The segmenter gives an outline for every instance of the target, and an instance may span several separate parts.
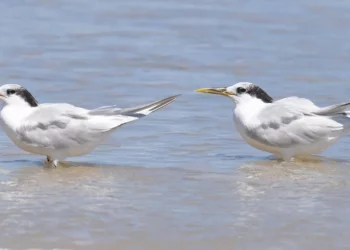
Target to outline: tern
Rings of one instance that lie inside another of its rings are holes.
[[[342,137],[350,134],[350,103],[343,103],[325,107],[316,106],[313,102],[307,99],[293,96],[285,98],[279,100],[275,100],[260,87],[250,82],[240,82],[232,86],[224,88],[206,88],[196,89],[197,92],[221,95],[229,98],[235,103],[234,116],[234,122],[237,129],[242,138],[251,146],[260,150],[271,153],[284,160],[289,161],[295,158],[306,157],[311,155],[318,154],[322,152],[335,143]]]
[[[0,99],[5,103],[0,114],[2,127],[6,134],[13,142],[17,147],[30,153],[47,156],[47,161],[55,167],[59,164],[57,163],[69,157],[85,155],[91,152],[114,132],[118,128],[124,124],[134,121],[164,107],[174,101],[178,96],[172,96],[162,100],[148,104],[126,109],[121,109],[114,106],[106,106],[91,110],[78,107],[65,103],[46,103],[40,104],[26,88],[16,84],[7,84],[0,87]]]

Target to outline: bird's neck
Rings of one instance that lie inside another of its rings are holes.
[[[266,103],[261,100],[257,98],[251,98],[247,100],[246,100],[236,103],[236,107],[234,112],[235,116],[240,122],[244,124],[248,124],[249,123],[253,125],[255,118],[263,108],[264,109],[267,105],[271,105],[268,103]]]
[[[20,106],[24,108],[27,107],[34,107],[38,106],[38,104],[34,98],[32,100],[29,96],[25,95],[22,96],[15,94],[9,97],[4,99],[3,101],[4,101],[6,106]],[[29,94],[31,97],[30,93]]]
[[[20,126],[22,120],[33,112],[35,108],[28,106],[30,105],[24,104],[20,104],[22,105],[5,105],[1,111],[1,118],[4,124],[13,128],[18,128],[16,127]]]

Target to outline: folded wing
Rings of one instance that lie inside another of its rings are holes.
[[[314,113],[318,115],[328,116],[347,115],[349,114],[350,108],[350,103],[341,103],[343,104],[338,104],[320,108],[316,111]]]
[[[312,143],[315,143],[322,140],[331,140],[335,138],[339,132],[343,129],[343,125],[335,121],[329,117],[313,114],[312,112],[302,111],[291,106],[284,105],[280,103],[273,103],[261,111],[258,117],[258,124],[247,129],[248,134],[254,139],[262,143],[272,146],[284,148],[288,148],[300,144],[300,145]]]
[[[120,109],[113,107],[103,107],[92,110],[88,110],[68,104],[40,104],[32,114],[28,116],[19,128],[17,128],[17,133],[21,141],[31,146],[59,149],[77,147],[84,145],[95,144],[103,139],[106,133],[124,124],[138,119],[164,107],[175,100],[177,96],[173,96],[168,98],[149,104],[127,109]]]
[[[113,124],[107,120],[94,120],[89,117],[88,110],[78,108],[68,104],[42,104],[32,114],[27,117],[20,127],[17,128],[17,133],[21,141],[31,146],[58,149],[80,146],[89,143],[93,143],[101,137],[101,134],[107,131],[111,128]]]

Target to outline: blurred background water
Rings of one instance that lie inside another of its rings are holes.
[[[51,1],[29,0],[2,0],[0,4],[0,79],[2,83],[16,83],[26,87],[41,102],[66,102],[87,108],[116,104],[122,108],[154,101],[175,94],[183,94],[178,100],[163,110],[118,130],[111,139],[88,156],[68,159],[67,167],[53,169],[43,168],[43,157],[30,155],[17,149],[4,134],[0,133],[0,247],[7,249],[280,249],[350,249],[349,229],[350,175],[349,138],[345,138],[314,162],[279,163],[266,154],[250,147],[241,140],[232,123],[232,103],[224,98],[193,93],[195,88],[228,86],[240,81],[250,81],[259,85],[275,98],[296,95],[309,98],[321,105],[349,101],[350,55],[350,2],[340,0],[280,1],[238,0],[151,0]]]

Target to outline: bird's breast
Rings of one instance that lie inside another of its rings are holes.
[[[17,133],[17,129],[21,126],[23,118],[30,114],[26,107],[20,108],[22,107],[12,106],[9,105],[4,107],[1,111],[0,116],[1,125],[4,131],[7,135],[18,147],[23,148],[23,144],[19,139]]]
[[[32,111],[32,109],[25,106],[19,105],[7,105],[2,109],[0,114],[3,124],[13,129],[20,127],[24,118],[28,116]]]

